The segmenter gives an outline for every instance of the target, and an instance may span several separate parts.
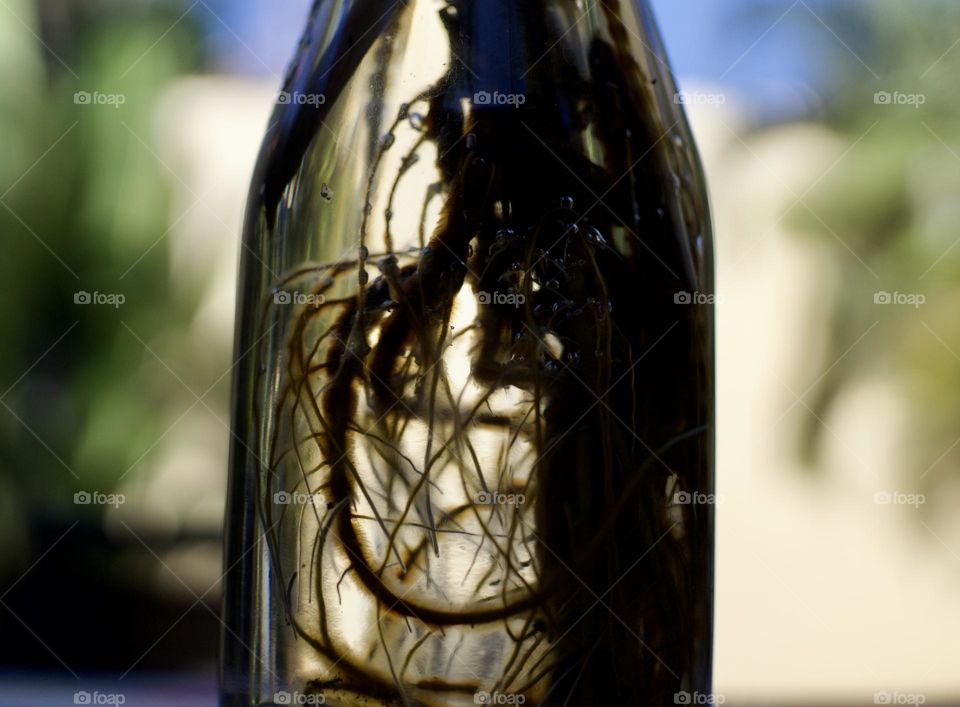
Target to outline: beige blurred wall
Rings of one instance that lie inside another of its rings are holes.
[[[798,430],[821,376],[838,361],[825,358],[826,314],[838,280],[848,269],[862,267],[853,256],[842,260],[818,238],[790,231],[783,217],[826,172],[851,155],[850,146],[819,125],[784,125],[750,138],[733,101],[723,106],[694,107],[692,118],[710,181],[717,236],[718,320],[718,491],[724,499],[718,511],[716,690],[731,699],[789,698],[800,702],[844,698],[855,704],[872,704],[876,698],[943,700],[960,696],[960,674],[956,664],[960,640],[960,555],[960,523],[956,517],[925,517],[914,507],[875,504],[877,492],[906,491],[910,456],[902,432],[907,413],[903,397],[889,380],[873,380],[845,393],[825,426],[826,452],[817,469],[804,469],[795,454]],[[871,347],[878,331],[865,327],[856,346]]]

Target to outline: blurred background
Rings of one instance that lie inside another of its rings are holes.
[[[716,693],[728,704],[960,704],[960,316],[960,98],[953,85],[960,70],[960,6],[953,0],[653,0],[711,181],[718,249],[719,461]],[[310,0],[0,0],[0,638],[0,705],[72,704],[78,690],[123,696],[127,705],[215,704],[221,521],[227,466],[228,404],[239,224],[253,162],[286,65],[304,24]]]

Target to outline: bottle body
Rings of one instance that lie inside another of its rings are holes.
[[[295,702],[342,704],[672,704],[678,691],[709,693],[712,628],[713,496],[713,358],[711,233],[701,170],[646,3],[598,3],[584,13],[575,2],[507,0],[440,5],[419,0],[395,5],[320,0],[282,91],[252,186],[243,243],[227,534],[223,705]]]

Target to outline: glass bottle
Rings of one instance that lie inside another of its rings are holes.
[[[226,544],[222,704],[452,705],[469,704],[664,705],[710,690],[713,568],[713,374],[712,239],[702,171],[647,0],[486,0],[318,1],[278,99],[251,188],[242,250]]]

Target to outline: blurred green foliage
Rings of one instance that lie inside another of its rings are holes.
[[[960,4],[938,0],[912,3],[880,0],[867,3],[811,3],[818,16],[801,12],[799,18],[821,33],[827,25],[847,46],[838,41],[829,62],[830,91],[822,121],[841,136],[850,149],[806,199],[812,211],[797,208],[790,216],[806,232],[817,232],[835,252],[835,279],[840,285],[834,308],[828,362],[840,360],[818,387],[812,408],[824,420],[842,391],[852,383],[879,377],[896,382],[910,410],[908,477],[904,481],[928,492],[952,480],[960,462],[960,396],[960,320],[955,309],[960,297],[960,127],[960,97],[953,86],[960,71]],[[925,296],[920,307],[877,305],[873,300],[877,291]],[[827,431],[812,415],[804,434],[804,451],[812,454]],[[878,93],[915,97],[913,103],[886,103]]]
[[[200,65],[194,29],[179,3],[33,3],[26,0],[6,0],[0,16],[0,230],[4,234],[0,273],[5,295],[0,301],[0,396],[0,533],[6,549],[0,561],[0,570],[8,569],[32,549],[17,541],[34,517],[75,518],[78,512],[99,514],[100,508],[72,506],[75,490],[110,492],[119,477],[147,452],[169,422],[169,406],[176,389],[156,376],[147,350],[129,331],[157,333],[184,325],[194,309],[198,293],[175,297],[167,245],[173,177],[154,153],[155,107],[163,87],[175,77]],[[126,302],[120,307],[75,305],[76,292],[122,293]],[[123,95],[122,106],[76,102],[76,93]]]

